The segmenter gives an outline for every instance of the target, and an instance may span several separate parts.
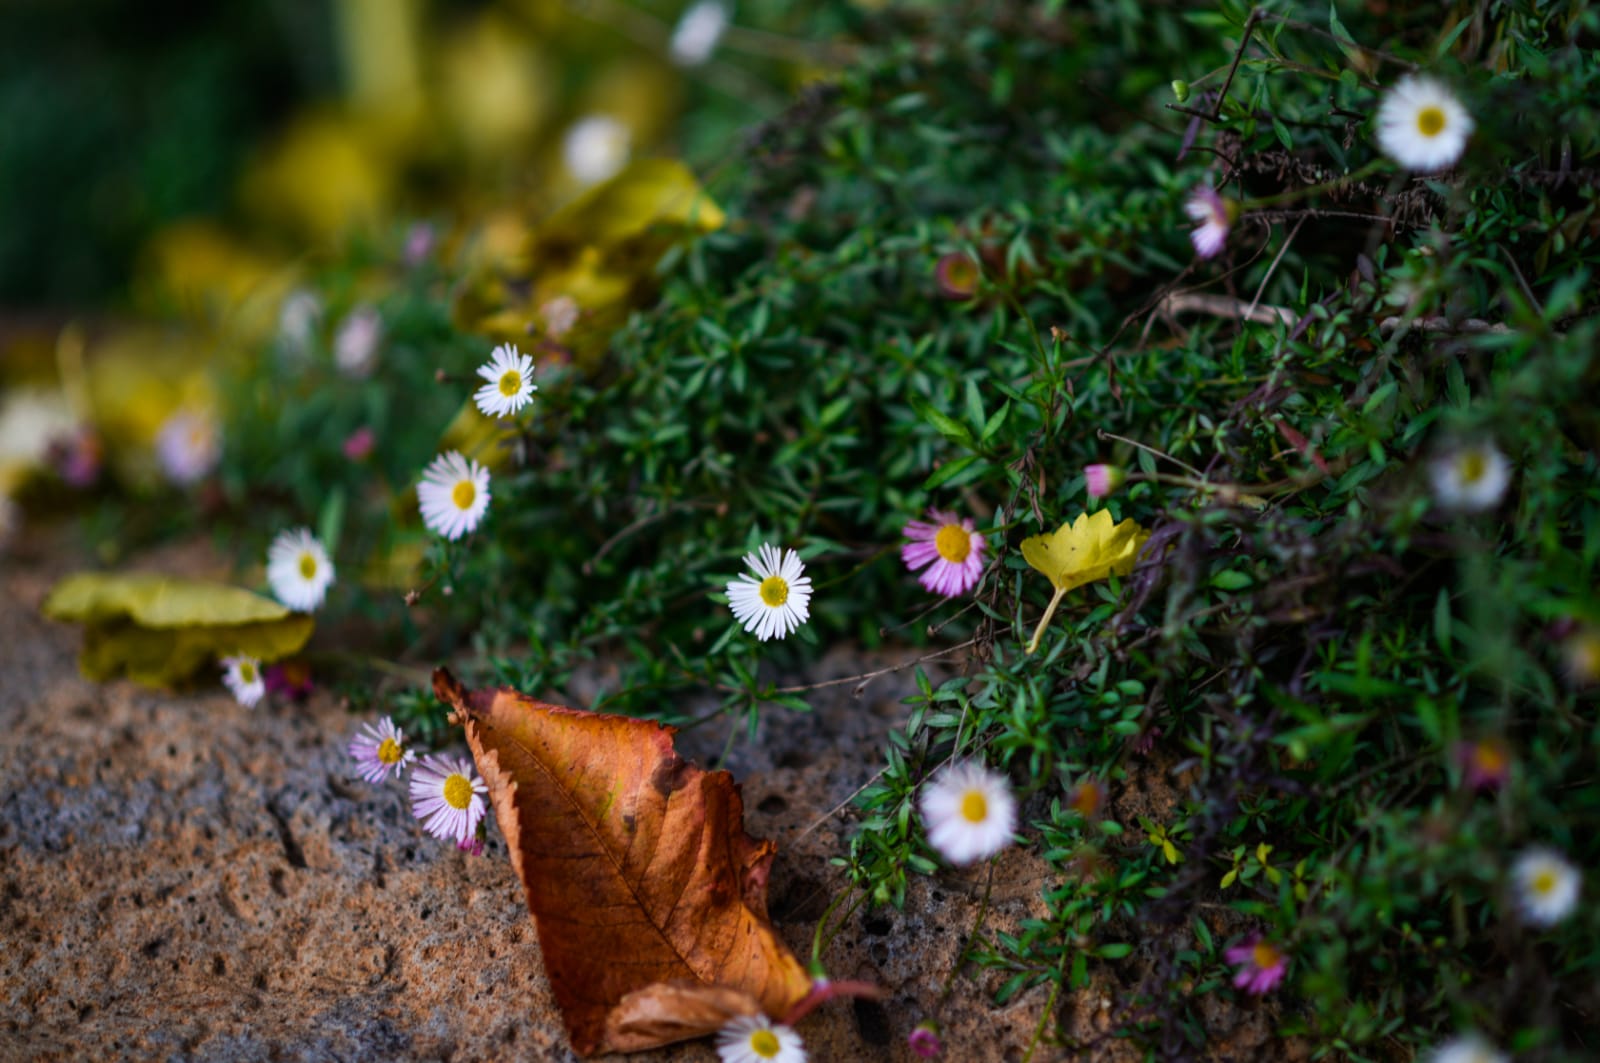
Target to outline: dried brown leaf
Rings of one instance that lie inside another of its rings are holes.
[[[468,691],[442,668],[433,674],[436,694],[457,710],[537,925],[544,961],[575,1050],[585,1056],[602,1050],[635,1051],[710,1032],[705,1023],[736,998],[704,990],[729,990],[746,995],[768,1016],[780,1017],[808,993],[810,978],[767,921],[765,896],[775,845],[746,835],[739,791],[728,772],[705,772],[675,754],[671,729],[654,722],[551,706],[508,689]]]

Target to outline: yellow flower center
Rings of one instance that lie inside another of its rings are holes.
[[[1534,893],[1540,896],[1549,895],[1556,887],[1556,876],[1553,870],[1545,869],[1538,872],[1531,881],[1531,888]]]
[[[452,501],[457,508],[464,510],[470,509],[475,500],[476,492],[474,484],[469,480],[463,480],[455,485],[451,494]]]
[[[966,560],[971,551],[971,535],[959,524],[945,524],[937,533],[934,545],[941,558],[949,562],[959,564]]]
[[[1464,485],[1476,484],[1486,473],[1488,464],[1483,453],[1477,450],[1469,450],[1461,455],[1457,460],[1456,467],[1458,476]]]
[[[967,821],[974,824],[980,824],[986,821],[987,815],[987,801],[983,793],[977,790],[969,790],[962,797],[960,808],[960,814]]]
[[[240,662],[238,666],[238,674],[241,681],[248,684],[256,682],[257,672],[255,665],[250,661],[246,660]]]
[[[316,558],[309,552],[304,552],[299,556],[298,568],[302,579],[311,580],[316,576],[318,567]]]
[[[386,765],[391,765],[399,762],[403,756],[402,746],[392,737],[383,740],[377,748],[377,757],[380,762]],[[452,779],[461,777],[453,775]]]
[[[777,1058],[781,1047],[779,1040],[775,1033],[769,1029],[759,1029],[752,1033],[749,1043],[751,1050],[759,1057],[763,1059],[772,1059]]]
[[[1422,109],[1418,112],[1416,120],[1418,130],[1423,136],[1432,137],[1437,135],[1445,129],[1446,119],[1443,110],[1436,106],[1430,106]]]
[[[781,576],[773,575],[765,578],[760,585],[759,593],[763,603],[769,607],[775,608],[784,604],[787,600],[789,589],[789,585]]]
[[[442,794],[447,804],[458,810],[466,810],[470,805],[473,794],[473,788],[467,777],[459,773],[453,773],[447,777],[443,785]]]
[[[1500,775],[1507,767],[1507,754],[1503,747],[1492,741],[1480,741],[1473,746],[1472,755],[1474,767],[1480,772],[1486,775]]]
[[[1265,942],[1260,942],[1253,947],[1251,956],[1253,964],[1259,969],[1265,970],[1275,967],[1281,961],[1281,955],[1276,947]]]
[[[522,377],[520,371],[514,369],[505,371],[498,382],[498,389],[503,396],[510,397],[515,396],[520,390],[522,386]]]

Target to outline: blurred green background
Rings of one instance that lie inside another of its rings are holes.
[[[562,158],[563,139],[582,118],[603,114],[625,125],[632,155],[676,155],[701,172],[739,146],[739,130],[778,112],[797,87],[846,53],[836,44],[868,12],[851,4],[749,2],[730,11],[736,24],[709,60],[695,66],[673,61],[672,32],[691,4],[676,0],[600,0],[596,2],[421,0],[168,0],[139,4],[102,0],[9,0],[0,6],[0,312],[40,307],[72,314],[95,306],[164,311],[197,278],[235,293],[285,261],[322,248],[356,228],[371,229],[398,218],[477,216],[498,205],[544,215],[581,186]]]

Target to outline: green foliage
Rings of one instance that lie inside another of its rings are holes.
[[[595,371],[543,370],[534,415],[512,439],[484,529],[458,544],[430,544],[417,585],[434,649],[469,629],[499,680],[558,694],[592,658],[616,665],[593,708],[674,718],[688,691],[714,690],[740,719],[805,707],[780,678],[834,640],[969,648],[971,674],[936,686],[925,677],[870,789],[844,866],[873,903],[903,904],[909,876],[937,870],[914,809],[919,786],[952,756],[983,755],[1023,783],[1024,837],[1047,867],[1044,916],[1014,935],[980,934],[969,956],[1006,974],[1001,999],[1037,984],[1079,989],[1141,942],[1178,941],[1118,1003],[1117,1029],[1162,1057],[1205,1055],[1207,994],[1236,995],[1224,950],[1257,930],[1291,957],[1279,1027],[1324,1054],[1385,1059],[1473,1026],[1529,1060],[1592,1054],[1600,916],[1585,904],[1554,932],[1519,917],[1509,867],[1532,844],[1558,848],[1580,868],[1600,869],[1594,692],[1566,664],[1569,642],[1600,621],[1594,276],[1600,251],[1596,12],[1519,3],[1406,10],[1223,5],[1194,13],[1105,0],[1085,5],[1007,3],[971,16],[941,7],[864,17],[860,61],[749,136],[749,158],[711,187],[730,224],[659,262],[660,301],[630,318]],[[410,509],[361,507],[367,472],[339,464],[330,442],[380,416],[395,440],[378,467],[399,486],[431,456],[487,346],[449,331],[439,277],[384,304],[398,359],[361,392],[262,366],[244,390],[295,390],[305,403],[248,406],[224,477],[240,506],[263,478],[291,486],[268,503],[310,522],[337,486],[367,547],[420,538]],[[1135,570],[1070,592],[1033,656],[1021,652],[1051,593],[1016,547],[1087,509],[1083,465],[1109,460],[1131,468],[1128,486],[1104,505],[1153,533]],[[1383,90],[1413,63],[1451,81],[1479,126],[1457,173],[1410,177],[1379,157],[1370,122]],[[762,645],[732,622],[720,590],[762,541],[798,548],[816,585],[810,621],[788,642]],[[898,559],[901,526],[932,504],[975,516],[992,549],[983,584],[968,600],[932,601]],[[1473,442],[1507,454],[1514,475],[1498,507],[1455,515],[1430,494],[1430,464]],[[1202,181],[1244,205],[1219,259],[1195,261],[1182,201]],[[1514,764],[1503,786],[1479,793],[1464,784],[1460,744],[1503,740]],[[1085,783],[1124,793],[1135,783],[1165,793],[1158,808],[1085,810],[1073,797]],[[977,274],[969,296],[939,286],[940,262]],[[436,728],[438,708],[407,694],[406,723]],[[1185,110],[1168,107],[1174,77],[1188,84]]]

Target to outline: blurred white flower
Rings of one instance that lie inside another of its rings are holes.
[[[159,430],[156,441],[156,454],[163,472],[173,484],[184,486],[200,481],[215,468],[221,456],[220,432],[215,420],[208,413],[180,410],[168,417]]]
[[[1570,914],[1577,905],[1581,887],[1581,873],[1560,853],[1548,848],[1538,847],[1528,850],[1518,858],[1512,869],[1518,906],[1524,918],[1532,925],[1543,927],[1554,925]]]
[[[1400,80],[1384,98],[1377,115],[1377,140],[1382,151],[1408,170],[1430,172],[1448,168],[1458,160],[1474,127],[1474,121],[1453,93],[1441,82],[1431,77],[1408,75]]]
[[[370,376],[377,363],[377,354],[382,334],[382,319],[376,310],[368,306],[360,306],[350,312],[340,326],[334,344],[335,363],[340,372],[353,378],[361,379]]]
[[[672,35],[670,49],[673,61],[679,65],[688,67],[702,65],[713,53],[728,24],[730,15],[728,8],[718,0],[697,0],[681,17]]]
[[[1434,496],[1443,508],[1460,512],[1482,512],[1498,505],[1510,482],[1511,468],[1509,461],[1490,440],[1460,443],[1432,458],[1429,469]]]
[[[929,842],[951,864],[962,865],[994,855],[1011,843],[1016,819],[1015,800],[1004,777],[977,761],[966,761],[946,768],[922,788],[920,806]]]
[[[1497,1050],[1477,1033],[1469,1033],[1452,1039],[1437,1047],[1427,1058],[1428,1063],[1510,1063],[1509,1057]]]
[[[599,183],[615,175],[625,164],[629,156],[631,135],[627,127],[615,118],[604,115],[592,115],[577,122],[568,129],[563,142],[563,160],[568,171],[584,185]]]
[[[280,307],[278,321],[278,340],[280,348],[286,353],[302,358],[313,343],[322,313],[321,303],[315,294],[302,288],[289,293]]]
[[[546,334],[552,340],[559,342],[576,323],[580,315],[580,307],[570,295],[561,295],[546,301],[540,308],[540,314],[544,321]]]
[[[321,605],[329,587],[335,581],[335,569],[324,547],[307,527],[280,532],[269,546],[266,575],[274,596],[290,609],[301,612],[310,612]]]

